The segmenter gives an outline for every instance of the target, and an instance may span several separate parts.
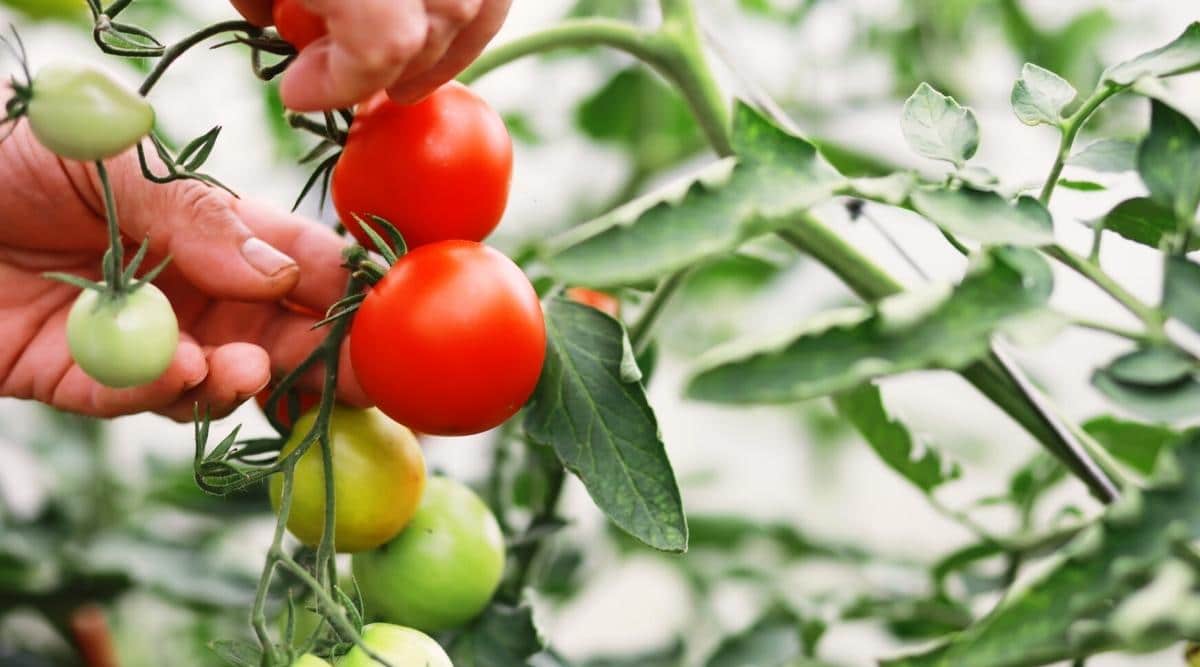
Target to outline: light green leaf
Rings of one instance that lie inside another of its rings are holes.
[[[1063,178],[1058,181],[1059,187],[1065,188],[1082,192],[1092,192],[1103,191],[1107,189],[1105,185],[1092,181],[1067,179]]]
[[[1200,385],[1194,377],[1189,377],[1180,382],[1156,387],[1122,382],[1114,377],[1103,368],[1095,372],[1092,377],[1092,384],[1116,406],[1132,413],[1159,423],[1173,423],[1187,421],[1195,421],[1200,415]]]
[[[1174,216],[1170,209],[1166,208],[1149,198],[1142,197],[1127,200],[1119,204],[1099,221],[1105,230],[1111,231],[1129,240],[1148,246],[1157,250],[1162,248],[1163,244],[1176,236],[1177,228]]]
[[[1182,35],[1169,44],[1112,67],[1104,74],[1104,81],[1122,86],[1128,86],[1146,76],[1165,77],[1186,73],[1200,69],[1200,23],[1192,23]]]
[[[1138,157],[1138,170],[1154,201],[1172,211],[1179,223],[1190,225],[1200,204],[1200,179],[1195,176],[1200,173],[1200,132],[1190,119],[1158,100],[1152,100],[1151,130],[1140,146]]]
[[[729,253],[749,239],[782,229],[807,209],[831,198],[845,180],[822,161],[812,145],[779,129],[750,107],[741,104],[735,113],[734,142],[739,157],[722,160],[708,167],[699,177],[677,182],[551,240],[542,251],[550,270],[564,282],[602,288],[638,284],[660,278],[686,267]]]
[[[1159,455],[1163,448],[1179,439],[1180,435],[1174,430],[1156,425],[1124,420],[1111,416],[1102,416],[1090,420],[1082,425],[1085,431],[1118,460],[1123,462],[1144,475],[1149,475],[1153,472]]]
[[[1077,91],[1070,83],[1055,73],[1030,63],[1026,63],[1011,93],[1011,104],[1018,118],[1027,125],[1034,126],[1041,124],[1060,125],[1063,118],[1064,109],[1077,97]]]
[[[1133,141],[1118,139],[1104,139],[1093,142],[1081,151],[1070,157],[1067,164],[1105,173],[1122,173],[1136,170],[1138,143]]]
[[[866,199],[896,206],[903,204],[917,185],[917,177],[910,172],[899,172],[885,177],[859,178],[852,179],[849,184],[850,194]]]
[[[1181,256],[1170,256],[1167,261],[1164,283],[1163,310],[1169,315],[1183,322],[1193,329],[1200,332],[1200,265]]]
[[[1166,605],[1146,605],[1147,597],[1161,600],[1155,582],[1165,573],[1176,569],[1178,545],[1200,538],[1200,485],[1194,475],[1184,476],[1183,471],[1195,471],[1200,464],[1200,434],[1192,431],[1179,446],[1164,452],[1149,489],[1127,488],[1122,499],[1062,551],[1062,557],[1028,586],[1013,589],[991,614],[932,651],[884,662],[884,667],[1030,667],[1083,658],[1109,650],[1147,651],[1193,635],[1200,629],[1200,617],[1195,612],[1200,599],[1193,583],[1176,586]]]
[[[950,162],[960,168],[976,153],[979,143],[979,128],[974,112],[959,105],[953,98],[943,95],[926,83],[922,83],[904,105],[902,128],[905,137],[911,147],[918,153],[928,158]]]
[[[546,304],[546,321],[549,344],[543,373],[525,417],[525,431],[535,442],[553,446],[563,464],[582,481],[599,508],[619,527],[655,549],[680,552],[687,547],[687,527],[678,486],[659,432],[657,422],[638,377],[631,377],[632,351],[620,322],[596,310],[559,297]]]
[[[1005,244],[1028,246],[1039,246],[1054,243],[1053,221],[1048,210],[1035,199],[1023,195],[1014,204],[994,192],[979,190],[964,187],[957,189],[924,189],[913,191],[912,201],[916,210],[935,224],[950,233],[967,237],[988,245]]]
[[[890,413],[884,404],[882,394],[878,386],[870,383],[834,396],[834,403],[839,413],[853,424],[867,442],[887,465],[925,493],[929,493],[937,487],[958,477],[961,471],[956,464],[945,461],[937,450],[933,449],[914,437],[907,427]]]
[[[764,343],[753,341],[736,342],[714,352],[689,382],[688,394],[697,399],[729,403],[786,403],[848,390],[878,377],[927,368],[959,369],[988,353],[991,334],[1038,312],[1049,297],[1053,281],[1049,266],[1033,252],[1017,249],[996,249],[977,256],[966,277],[954,289],[909,293],[882,300],[875,309],[849,309],[828,314],[799,333]]]
[[[1120,357],[1107,366],[1107,373],[1120,382],[1145,387],[1161,387],[1178,383],[1196,371],[1195,361],[1183,353],[1174,348],[1162,346],[1154,346],[1140,349]]]

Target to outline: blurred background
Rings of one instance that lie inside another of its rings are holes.
[[[1036,468],[1038,447],[959,377],[945,373],[913,374],[884,383],[888,405],[963,467],[962,479],[940,493],[938,507],[886,468],[824,401],[779,408],[722,409],[681,399],[682,381],[700,353],[739,335],[773,330],[852,299],[824,268],[766,242],[695,275],[663,320],[651,394],[692,522],[693,550],[686,556],[663,556],[629,544],[609,529],[579,484],[570,485],[565,509],[572,521],[541,564],[536,605],[544,634],[564,663],[595,665],[701,665],[718,644],[783,607],[810,630],[817,665],[861,666],[945,631],[994,604],[996,594],[977,595],[966,610],[931,589],[928,568],[945,555],[978,539],[953,514],[968,509],[974,521],[1001,532],[1023,520],[1010,505],[978,501],[1009,494],[1015,476]],[[74,665],[60,630],[80,603],[99,602],[107,613],[125,667],[215,665],[207,641],[249,635],[246,612],[274,521],[264,493],[229,499],[205,498],[191,482],[192,428],[147,415],[99,423],[58,414],[33,404],[0,399],[0,665]],[[898,123],[903,100],[924,80],[975,109],[983,131],[978,159],[1014,191],[1040,183],[1052,159],[1057,139],[1052,129],[1021,126],[1009,107],[1009,92],[1023,62],[1037,62],[1089,92],[1105,66],[1168,42],[1200,16],[1200,5],[1178,0],[698,0],[698,10],[713,47],[711,60],[731,94],[767,93],[782,105],[805,134],[870,170],[890,165],[937,175],[939,167],[908,152]],[[504,114],[518,145],[511,210],[491,242],[512,254],[712,159],[680,100],[648,70],[613,52],[562,52],[521,61],[482,78],[476,89]],[[225,127],[207,169],[238,192],[290,208],[308,173],[295,163],[311,142],[287,127],[275,90],[252,77],[244,49],[225,48],[184,57],[152,94],[164,133],[178,140]],[[1087,382],[1093,368],[1125,350],[1125,342],[1074,329],[1020,350],[1019,360],[1070,417],[1081,421],[1112,410]],[[1069,167],[1067,174],[1102,183],[1104,192],[1059,191],[1053,209],[1060,240],[1085,252],[1092,236],[1085,224],[1141,188],[1135,176],[1096,174]],[[656,3],[636,0],[517,0],[499,42],[551,25],[566,15],[604,15],[653,24]],[[61,57],[101,61],[84,22],[42,20],[5,8],[0,17],[19,26],[35,66]],[[137,0],[128,14],[166,42],[233,13],[223,0]],[[868,208],[868,213],[935,277],[955,278],[964,264],[932,228],[904,215]],[[474,438],[426,440],[430,466],[482,485],[492,464],[495,433]],[[1113,237],[1104,248],[1105,267],[1140,296],[1155,301],[1161,277],[1157,254]],[[871,256],[915,285],[920,279],[876,228],[832,205],[819,213]],[[1055,305],[1065,312],[1130,325],[1103,294],[1069,274],[1060,273]],[[1035,519],[1046,524],[1098,510],[1077,483],[1047,483]],[[1090,129],[1105,136],[1136,137],[1147,127],[1148,105],[1131,98],[1103,111]],[[213,429],[221,434],[241,422],[244,436],[267,435],[270,429],[253,401]],[[1181,646],[1155,655],[1098,657],[1088,665],[1183,665]],[[1182,108],[1200,112],[1200,76],[1171,83]],[[135,81],[139,70],[109,57],[109,66]],[[300,209],[331,223],[312,197]],[[19,0],[39,13],[48,2]]]

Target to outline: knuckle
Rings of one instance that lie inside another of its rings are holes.
[[[465,25],[471,22],[477,17],[482,6],[483,0],[452,0],[440,3],[438,10],[439,17],[457,26]]]

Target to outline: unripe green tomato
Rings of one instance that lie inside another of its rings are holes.
[[[305,654],[292,663],[292,667],[331,667],[330,663],[318,657],[311,654]]]
[[[330,422],[333,452],[335,492],[335,547],[338,552],[356,552],[374,548],[390,540],[410,521],[421,501],[426,475],[423,455],[418,442],[410,430],[391,420],[376,409],[364,410],[335,405]],[[287,527],[300,541],[310,546],[318,545],[324,532],[325,510],[324,464],[321,447],[315,443],[300,459],[295,470],[293,494]],[[280,455],[285,457],[300,444],[312,428],[319,411],[315,409],[298,419]],[[270,482],[270,494],[273,507],[278,511],[282,495],[283,475],[273,475]]]
[[[0,0],[0,3],[18,10],[35,19],[66,18],[77,18],[84,15],[87,6],[85,0]]]
[[[90,289],[83,290],[69,312],[67,323],[67,339],[72,358],[91,377],[104,385],[115,388],[124,388],[147,384],[161,377],[170,365],[178,343],[179,331],[176,316],[166,296],[153,284],[146,284],[132,293],[116,297]]]
[[[153,109],[145,99],[119,82],[105,71],[86,64],[58,63],[43,68],[34,79],[27,113],[32,131],[41,144],[62,157],[82,161],[102,160],[120,154],[133,147],[152,130],[155,116]]]
[[[393,667],[454,667],[443,648],[434,640],[421,632],[410,628],[384,623],[375,623],[365,626],[362,633],[363,643],[369,647],[387,661]],[[375,667],[379,664],[358,646],[357,646],[337,662],[337,667]]]
[[[376,550],[356,554],[353,559],[353,572],[361,588],[368,617],[412,627],[429,633],[460,626],[479,614],[488,604],[499,585],[505,564],[504,540],[498,522],[485,503],[466,486],[445,478],[436,477],[429,480],[422,503],[409,526],[392,541]]]

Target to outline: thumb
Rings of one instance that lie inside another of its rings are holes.
[[[187,180],[157,185],[143,178],[135,153],[130,152],[106,163],[117,204],[120,229],[136,245],[149,238],[151,254],[158,256],[171,256],[173,266],[199,290],[215,298],[255,301],[271,301],[280,299],[293,289],[299,280],[299,268],[295,260],[254,235],[248,225],[239,216],[234,197],[226,192],[197,181]],[[103,193],[95,167],[86,167],[97,193]],[[104,211],[101,194],[98,210]]]

